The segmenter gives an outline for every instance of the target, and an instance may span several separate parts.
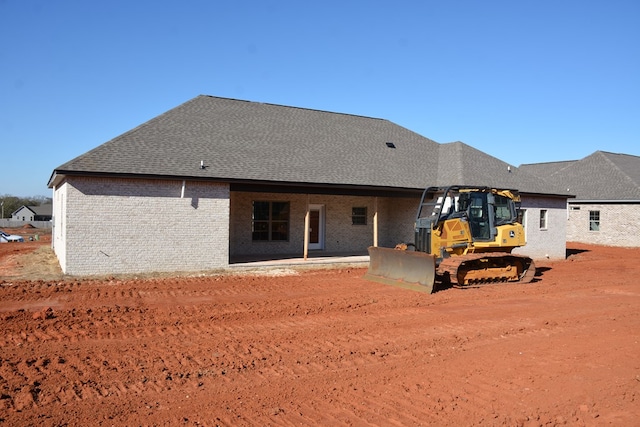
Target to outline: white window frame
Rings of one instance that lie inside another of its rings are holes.
[[[540,209],[540,213],[539,215],[540,219],[539,222],[539,226],[540,230],[547,230],[548,228],[548,210],[546,209]]]

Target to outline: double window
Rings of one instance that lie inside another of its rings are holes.
[[[252,241],[289,241],[290,206],[289,202],[267,201],[253,201],[252,224]]]
[[[600,231],[600,211],[589,211],[589,231]]]

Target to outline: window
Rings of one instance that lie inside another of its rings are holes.
[[[488,208],[487,193],[470,193],[470,197],[464,204],[468,206],[467,210],[469,218],[469,223],[471,231],[472,237],[479,240],[491,240],[491,232],[488,219]]]
[[[541,209],[540,212],[540,229],[546,230],[547,228],[548,211],[545,209]]]
[[[290,213],[289,202],[253,201],[252,226],[252,241],[288,241],[289,237],[289,219]]]
[[[589,211],[589,230],[592,231],[599,231],[600,229],[600,211]]]
[[[510,203],[510,199],[506,197],[498,195],[495,195],[494,200],[494,208],[495,206],[494,214],[495,224],[498,225],[507,224],[512,222],[517,219],[517,214],[513,211]]]
[[[352,225],[366,225],[367,223],[367,208],[365,207],[352,207]]]

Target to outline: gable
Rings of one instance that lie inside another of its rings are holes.
[[[23,205],[11,214],[12,216],[29,215],[35,214],[35,212],[29,206]]]

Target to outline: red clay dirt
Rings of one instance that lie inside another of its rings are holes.
[[[44,235],[38,241],[0,245],[0,425],[15,426],[107,425],[306,426],[350,425],[355,426],[483,425],[492,426],[635,426],[640,418],[640,250],[571,244],[567,261],[538,261],[538,274],[534,283],[444,290],[431,295],[363,280],[363,268],[312,270],[272,269],[260,274],[184,277],[78,279],[65,277],[51,265],[50,238]]]

